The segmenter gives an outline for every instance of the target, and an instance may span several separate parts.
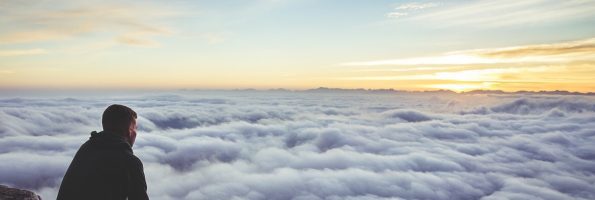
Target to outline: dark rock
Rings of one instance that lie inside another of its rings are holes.
[[[33,192],[25,190],[13,188],[10,188],[6,186],[2,185],[0,185],[0,200],[41,200],[41,197],[37,195]]]

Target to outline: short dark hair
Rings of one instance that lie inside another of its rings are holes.
[[[128,129],[133,120],[137,118],[137,113],[130,108],[126,106],[117,104],[113,104],[106,108],[106,109],[103,113],[102,118],[102,122],[103,130],[116,131],[124,131]]]

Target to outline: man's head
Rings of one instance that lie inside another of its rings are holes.
[[[137,115],[135,111],[128,107],[123,105],[113,104],[108,107],[103,113],[102,118],[102,125],[104,131],[109,131],[121,134],[126,138],[131,146],[133,145],[136,137],[136,121]]]

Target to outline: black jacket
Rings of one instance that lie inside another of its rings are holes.
[[[130,200],[146,200],[148,197],[146,192],[147,188],[144,175],[142,162],[134,155],[131,147],[124,137],[114,133],[104,131],[102,132],[92,132],[90,139],[81,146],[71,163],[62,181],[57,198],[59,200],[81,200],[85,199],[110,200],[123,200],[127,198]]]

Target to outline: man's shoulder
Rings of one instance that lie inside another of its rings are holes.
[[[134,168],[143,168],[143,164],[141,160],[135,155],[131,153],[126,156],[126,160],[129,167]]]

